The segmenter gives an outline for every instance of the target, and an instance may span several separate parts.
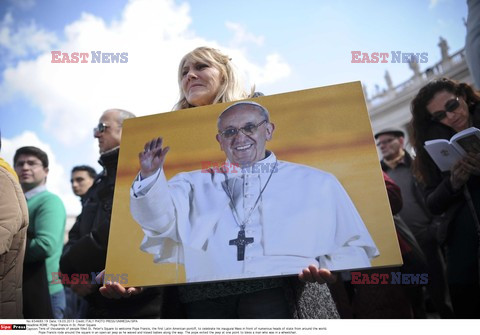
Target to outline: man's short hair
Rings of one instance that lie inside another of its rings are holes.
[[[110,110],[114,110],[119,112],[117,122],[118,122],[120,126],[122,126],[125,119],[133,118],[137,117],[134,114],[128,111],[122,109],[114,108]]]
[[[81,165],[73,167],[71,173],[73,174],[74,172],[81,171],[86,171],[91,178],[94,179],[96,178],[97,174],[95,170],[95,169],[90,166],[86,165]]]
[[[32,155],[39,159],[42,163],[43,167],[48,168],[49,163],[48,156],[44,151],[36,147],[32,146],[26,146],[20,148],[15,152],[14,159],[14,166],[16,166],[17,161],[20,155]]]
[[[399,128],[391,127],[392,128],[387,128],[382,130],[374,135],[374,139],[378,139],[379,136],[387,134],[390,134],[396,137],[405,137],[405,135],[404,131]]]
[[[255,102],[251,101],[240,101],[229,106],[224,110],[222,112],[219,116],[217,120],[217,128],[220,124],[220,121],[223,115],[228,111],[240,105],[248,105],[253,106],[259,110],[266,121],[269,122],[270,117],[269,115],[269,111],[263,106]]]

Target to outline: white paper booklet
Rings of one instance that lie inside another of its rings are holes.
[[[442,172],[445,171],[449,171],[457,161],[469,152],[480,153],[480,130],[474,127],[470,127],[454,135],[449,141],[445,139],[438,139],[427,141],[425,143],[425,148],[434,161]]]

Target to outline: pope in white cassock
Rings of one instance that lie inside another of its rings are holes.
[[[155,262],[185,264],[187,282],[192,282],[281,275],[303,273],[306,280],[323,271],[371,267],[370,260],[379,253],[360,216],[345,190],[333,175],[311,167],[278,160],[274,153],[266,150],[266,142],[271,140],[275,127],[270,121],[268,111],[256,102],[242,101],[229,106],[218,118],[218,132],[216,138],[228,158],[223,168],[181,173],[167,181],[163,171],[163,164],[169,147],[162,148],[162,137],[146,143],[144,151],[139,154],[141,170],[131,188],[131,212],[133,217],[141,226],[145,234],[141,247],[143,251],[153,254]]]

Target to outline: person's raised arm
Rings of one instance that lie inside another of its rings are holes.
[[[165,161],[165,157],[169,150],[169,147],[162,148],[163,142],[163,137],[159,137],[145,143],[144,150],[138,154],[141,168],[140,171],[140,178],[144,179],[154,174],[157,170],[162,168]]]

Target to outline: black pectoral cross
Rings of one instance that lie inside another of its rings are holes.
[[[237,239],[233,239],[229,241],[229,245],[236,245],[237,247],[237,261],[243,261],[244,259],[245,253],[245,249],[246,245],[253,243],[254,239],[253,237],[245,237],[245,230],[241,229],[238,233]]]

